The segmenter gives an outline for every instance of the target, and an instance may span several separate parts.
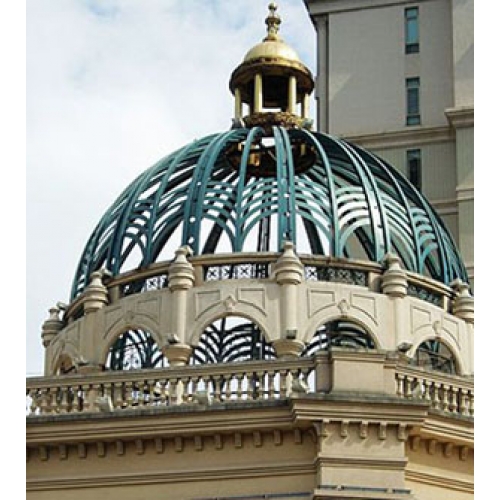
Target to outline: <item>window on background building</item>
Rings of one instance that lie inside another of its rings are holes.
[[[415,77],[406,79],[406,98],[407,110],[406,125],[418,125],[421,123],[420,114],[420,77]]]
[[[419,52],[419,11],[418,7],[405,8],[405,50],[406,54],[417,53]]]
[[[406,155],[407,171],[407,175],[410,182],[420,191],[422,186],[421,161],[421,149],[413,149],[407,151]]]

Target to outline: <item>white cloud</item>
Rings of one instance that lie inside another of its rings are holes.
[[[86,241],[101,216],[119,194],[133,179],[163,156],[192,140],[229,127],[234,102],[228,88],[229,74],[241,61],[245,53],[264,37],[268,0],[28,0],[26,25],[27,115],[26,127],[27,201],[27,321],[27,374],[40,374],[43,368],[43,351],[40,339],[41,326],[50,307],[58,301],[68,301],[74,272]],[[278,6],[283,20],[281,32],[286,41],[296,49],[309,67],[314,70],[315,33],[302,0],[281,0]]]

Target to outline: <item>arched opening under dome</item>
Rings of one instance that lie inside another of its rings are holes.
[[[357,349],[375,349],[376,345],[369,333],[362,327],[353,321],[345,319],[337,319],[323,324],[316,332],[301,354],[301,356],[311,356],[320,351],[327,350],[331,347]]]
[[[423,342],[418,346],[410,363],[428,370],[433,370],[451,374],[458,374],[458,363],[451,349],[443,342],[437,339],[432,339]]]
[[[206,327],[193,351],[190,362],[192,364],[204,364],[227,363],[256,360],[264,360],[277,358],[274,348],[266,339],[259,326],[247,319],[237,316],[226,316],[215,321]]]
[[[107,355],[105,365],[105,370],[125,370],[142,369],[159,368],[168,366],[168,362],[150,333],[142,329],[129,329],[118,336],[110,348]]]

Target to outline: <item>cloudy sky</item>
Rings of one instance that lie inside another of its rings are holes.
[[[26,0],[26,374],[39,375],[43,369],[43,351],[40,338],[41,325],[48,316],[48,309],[59,301],[67,302],[76,266],[87,239],[102,215],[124,188],[145,169],[170,152],[196,138],[229,128],[234,102],[228,88],[229,74],[241,61],[246,51],[264,38],[268,0]],[[281,33],[284,39],[297,50],[303,61],[315,72],[315,32],[302,0],[279,0],[279,11],[282,18]]]

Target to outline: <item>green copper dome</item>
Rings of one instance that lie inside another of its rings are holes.
[[[236,128],[199,139],[169,155],[147,170],[128,186],[103,216],[87,242],[74,278],[72,298],[77,297],[88,283],[92,272],[104,267],[114,275],[133,269],[142,269],[158,261],[173,258],[165,255],[165,249],[189,245],[195,255],[219,253],[281,251],[284,241],[293,241],[298,253],[381,262],[386,252],[397,254],[406,269],[448,284],[456,278],[467,281],[465,269],[451,236],[427,200],[395,169],[372,153],[340,139],[306,129],[273,126],[265,130],[260,127]]]

